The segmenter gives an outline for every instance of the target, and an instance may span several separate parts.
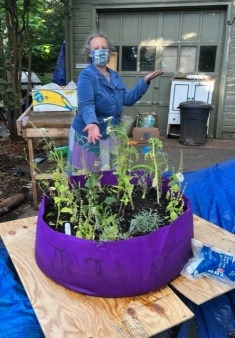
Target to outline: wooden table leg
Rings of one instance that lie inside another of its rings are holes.
[[[28,138],[28,145],[29,157],[30,171],[32,187],[33,198],[33,202],[36,209],[38,207],[38,203],[37,188],[36,176],[35,167],[34,153],[33,142],[33,138]]]

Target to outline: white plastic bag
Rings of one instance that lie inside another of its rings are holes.
[[[192,239],[192,245],[193,257],[186,264],[181,272],[182,275],[192,280],[205,276],[211,279],[215,282],[230,287],[234,285],[235,287],[235,257],[229,253],[217,248],[213,248],[205,245],[199,241]]]

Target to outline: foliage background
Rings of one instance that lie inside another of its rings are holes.
[[[38,13],[35,13],[35,19],[38,18],[37,33],[33,42],[32,57],[32,70],[39,74],[40,79],[45,74],[49,73],[49,74],[53,73],[55,68],[58,55],[62,44],[65,38],[64,33],[64,5],[61,1],[55,0],[45,0],[41,6],[38,6]],[[24,51],[23,58],[23,67],[27,68],[28,63],[27,50]]]
[[[21,74],[23,69],[28,69],[29,80],[31,77],[31,71],[35,72],[44,84],[52,81],[53,74],[60,49],[64,39],[64,21],[68,0],[0,0],[0,102],[1,118],[9,130],[12,139],[17,138],[16,121],[22,112],[22,98],[24,98],[24,110],[30,103],[30,93],[33,85],[29,82],[26,92],[22,93],[21,80]]]

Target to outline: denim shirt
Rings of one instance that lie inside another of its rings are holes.
[[[106,130],[107,124],[103,119],[112,116],[112,124],[120,124],[123,109],[123,105],[127,106],[131,106],[138,101],[147,90],[149,86],[142,78],[131,90],[127,90],[118,73],[108,68],[107,69],[110,75],[110,83],[93,63],[84,69],[80,74],[78,78],[77,85],[79,108],[72,124],[74,129],[81,134],[87,136],[87,133],[82,133],[85,126],[92,123],[95,123],[99,125],[100,131],[103,139],[107,138]]]

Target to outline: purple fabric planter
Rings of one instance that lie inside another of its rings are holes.
[[[41,202],[38,215],[35,252],[36,261],[40,269],[49,277],[56,282],[70,289],[83,294],[101,297],[120,297],[141,295],[160,288],[164,286],[177,277],[188,260],[192,256],[191,251],[191,239],[193,236],[193,216],[190,207],[189,201],[185,198],[187,210],[176,220],[169,225],[143,236],[112,242],[98,242],[74,237],[55,231],[48,226],[42,218],[49,200],[44,196]],[[103,183],[110,184],[115,184],[116,178],[110,173],[104,174]]]

